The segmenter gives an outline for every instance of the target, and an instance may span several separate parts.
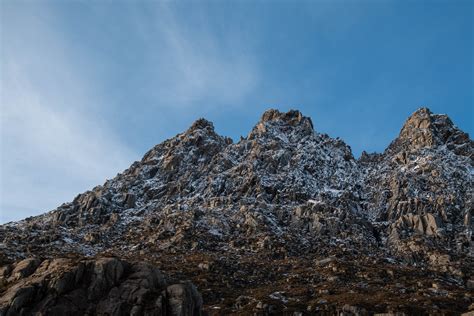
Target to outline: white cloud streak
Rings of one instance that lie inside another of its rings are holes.
[[[63,28],[67,21],[56,16],[69,9],[66,4],[57,11],[56,2],[18,2],[1,2],[1,92],[0,223],[42,213],[72,199],[77,194],[102,183],[127,167],[141,155],[132,151],[118,136],[119,132],[111,127],[120,126],[115,117],[103,119],[102,114],[125,110],[112,103],[121,97],[134,101],[134,92],[139,100],[141,94],[146,94],[148,99],[156,100],[156,111],[165,110],[169,113],[185,113],[190,116],[201,115],[201,111],[240,105],[246,96],[256,89],[260,78],[257,64],[246,43],[238,40],[236,34],[219,34],[207,24],[197,28],[189,27],[189,20],[184,22],[170,2],[146,2],[147,8],[127,2],[114,5],[113,11],[108,3],[81,3],[78,13],[88,32],[98,37],[69,36],[69,30]],[[80,38],[107,49],[120,49],[123,54],[103,55],[89,46],[73,41]],[[121,60],[127,53],[143,57],[136,65]],[[130,78],[117,77],[116,67],[125,67]],[[163,116],[157,115],[156,124],[170,125]],[[134,102],[134,115],[139,115],[141,105]],[[123,48],[128,35],[133,43]],[[116,84],[118,95],[106,95],[111,93]],[[126,29],[126,35],[122,35],[116,26]],[[202,20],[209,18],[203,13]]]
[[[151,82],[156,84],[149,92],[154,92],[161,101],[162,105],[171,104],[175,107],[189,108],[206,99],[214,101],[208,107],[234,106],[239,105],[243,99],[257,87],[260,77],[258,64],[253,55],[244,53],[249,44],[239,41],[237,34],[229,34],[225,37],[219,37],[214,29],[204,22],[208,20],[208,16],[202,16],[202,25],[198,28],[184,28],[174,9],[166,2],[154,3],[152,16],[148,20],[137,10],[133,11],[137,30],[141,31],[142,38],[152,47],[150,65],[153,69]]]
[[[2,21],[1,104],[0,211],[0,223],[42,213],[72,199],[77,194],[103,182],[128,166],[136,155],[127,148],[102,121],[97,118],[93,109],[99,104],[90,101],[97,100],[89,83],[67,54],[68,48],[63,46],[58,36],[43,19],[48,12],[40,12],[16,11],[11,8],[2,8]]]

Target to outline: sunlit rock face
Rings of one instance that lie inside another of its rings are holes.
[[[447,115],[441,115],[433,114],[428,108],[420,108],[408,118],[403,127],[398,138],[392,142],[387,151],[411,151],[423,148],[435,148],[444,146],[458,154],[468,156],[472,153],[473,142],[470,140],[469,135],[463,132],[456,127]]]
[[[408,118],[397,137],[382,154],[363,154],[358,160],[353,157],[350,147],[341,140],[317,132],[310,118],[295,110],[284,113],[274,110],[267,110],[248,135],[237,142],[217,134],[211,122],[200,118],[186,131],[154,147],[122,173],[44,215],[0,226],[1,256],[11,267],[35,265],[37,261],[12,263],[28,257],[51,260],[68,255],[86,257],[107,255],[129,260],[132,266],[138,260],[157,265],[179,279],[189,278],[202,290],[204,310],[240,314],[314,311],[366,313],[393,311],[395,306],[408,313],[467,310],[470,302],[464,298],[472,285],[473,247],[472,236],[474,143],[467,134],[458,129],[447,116],[434,114],[422,107]],[[192,290],[173,288],[162,300],[173,302]],[[15,283],[9,271],[2,284],[9,292]],[[417,308],[403,295],[415,296],[419,303]],[[431,278],[441,283],[431,290],[432,284],[424,284]],[[146,309],[126,305],[140,313]]]

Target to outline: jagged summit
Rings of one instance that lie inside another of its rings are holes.
[[[473,273],[474,244],[472,240],[474,196],[473,147],[468,135],[459,130],[446,115],[437,115],[422,107],[408,118],[399,135],[384,153],[353,158],[350,148],[342,141],[314,131],[311,119],[294,110],[285,113],[277,110],[266,111],[247,137],[236,143],[215,133],[212,123],[204,119],[196,120],[188,130],[153,147],[144,157],[118,176],[48,213],[19,222],[0,226],[0,260],[7,262],[30,256],[45,258],[66,256],[113,256],[147,261],[172,270],[182,279],[183,273],[204,290],[204,305],[216,305],[222,313],[252,314],[259,312],[272,314],[262,306],[282,301],[272,312],[321,311],[336,314],[347,303],[365,306],[372,313],[400,310],[410,314],[413,296],[423,306],[415,313],[465,310],[470,303],[465,299]],[[0,282],[16,292],[17,287],[9,285],[25,262],[0,270]],[[13,299],[0,302],[0,316],[3,308],[20,308]],[[426,282],[441,284],[426,291]],[[362,302],[353,292],[366,295]],[[168,294],[158,302],[168,302]],[[431,309],[433,296],[437,307]],[[393,296],[394,291],[403,297]]]
[[[276,121],[280,120],[289,124],[290,125],[295,126],[303,122],[304,123],[308,122],[312,126],[312,122],[310,118],[304,116],[300,111],[296,110],[290,110],[287,112],[281,112],[276,109],[269,109],[264,112],[259,122],[265,122]]]
[[[314,133],[314,130],[312,121],[309,117],[305,117],[299,110],[291,110],[285,113],[275,109],[269,109],[263,113],[259,122],[255,126],[249,134],[248,138],[251,139],[265,135],[286,134],[296,133],[303,137]]]
[[[420,108],[411,115],[404,124],[399,135],[399,139],[407,142],[415,149],[425,147],[432,147],[440,144],[440,140],[438,136],[436,126],[432,123],[434,122],[434,118],[431,111],[427,108]]]
[[[427,108],[423,107],[414,112],[406,121],[403,126],[398,137],[388,148],[389,151],[398,151],[403,150],[407,151],[425,148],[434,148],[445,145],[456,153],[462,155],[466,155],[469,151],[468,147],[472,148],[473,144],[468,135],[457,128],[447,115],[441,114],[442,115],[434,114]]]
[[[192,132],[196,130],[207,130],[211,132],[214,132],[214,127],[213,123],[204,118],[200,118],[193,122],[193,123],[187,131],[186,133],[188,133]]]

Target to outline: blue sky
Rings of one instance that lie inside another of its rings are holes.
[[[213,121],[218,132],[235,139],[247,134],[266,108],[285,110],[296,108],[312,118],[316,130],[342,139],[351,146],[356,157],[364,150],[380,152],[396,137],[405,119],[420,106],[427,106],[437,113],[447,113],[460,128],[472,135],[474,131],[473,114],[473,2],[460,0],[432,1],[348,1],[134,1],[0,1],[0,32],[1,144],[0,223],[42,213],[72,199],[77,194],[102,183],[127,167],[154,145],[188,128],[195,119],[203,117]]]

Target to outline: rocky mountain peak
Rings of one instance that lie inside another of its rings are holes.
[[[409,142],[412,148],[431,147],[437,144],[436,129],[433,122],[432,112],[427,108],[421,108],[416,111],[408,118],[403,126],[399,135],[399,139],[404,141]]]
[[[303,120],[307,120],[311,121],[311,119],[307,117],[303,116],[303,115],[300,111],[296,110],[291,110],[285,113],[286,112],[280,112],[279,110],[275,109],[270,109],[266,111],[265,111],[262,116],[260,122],[264,122],[275,121],[281,120],[291,125],[296,125],[303,121]]]
[[[185,132],[180,134],[175,138],[171,140],[172,147],[177,146],[181,147],[182,146],[188,147],[189,146],[196,147],[200,147],[210,145],[220,147],[222,147],[232,143],[233,142],[231,138],[222,136],[216,133],[213,123],[203,118],[200,118],[194,122]]]
[[[189,134],[194,132],[198,130],[203,130],[211,133],[215,133],[214,127],[213,123],[204,118],[199,118],[190,126],[186,132],[186,134]]]
[[[468,135],[457,128],[446,114],[433,114],[427,107],[422,107],[413,113],[405,122],[397,139],[395,139],[389,147],[388,150],[393,152],[418,150],[424,148],[434,148],[445,145],[457,154],[463,155],[467,155],[473,144]]]
[[[305,117],[299,110],[291,110],[285,113],[275,109],[270,109],[264,112],[260,120],[253,129],[249,135],[249,139],[265,135],[277,133],[286,133],[284,134],[295,132],[301,136],[305,136],[314,133],[313,123],[309,117]]]

